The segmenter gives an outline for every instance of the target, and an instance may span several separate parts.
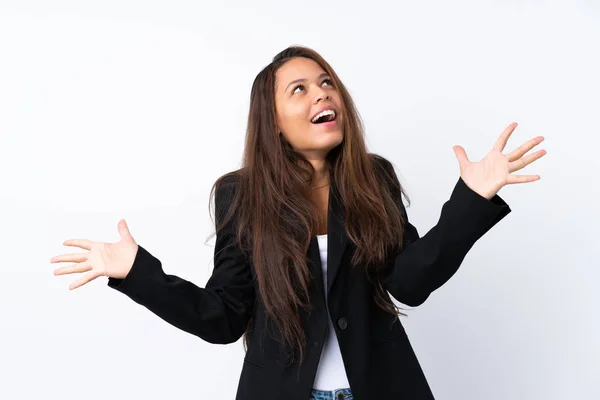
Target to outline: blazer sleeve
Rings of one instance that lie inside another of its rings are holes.
[[[167,322],[180,329],[212,343],[225,344],[237,341],[245,331],[249,320],[253,312],[255,293],[250,265],[238,247],[234,244],[233,223],[229,222],[221,231],[217,232],[214,253],[214,270],[205,287],[201,288],[190,282],[177,276],[165,274],[161,262],[140,245],[132,267],[125,279],[109,278],[108,286],[126,295]],[[215,223],[220,224],[232,197],[234,185],[225,180],[215,191]]]
[[[444,204],[437,224],[420,238],[417,230],[409,221],[400,193],[396,193],[400,207],[405,219],[403,246],[400,252],[394,254],[389,263],[381,272],[380,277],[383,287],[398,301],[409,306],[417,306],[423,303],[431,293],[448,281],[458,269],[466,255],[476,241],[508,214],[512,211],[506,202],[497,195],[489,200],[469,188],[460,177],[449,198]],[[386,168],[391,179],[399,186],[398,179],[391,164],[386,160]]]

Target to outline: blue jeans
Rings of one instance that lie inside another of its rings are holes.
[[[309,400],[353,400],[353,397],[350,388],[345,388],[343,389],[338,389],[331,391],[326,391],[313,389]]]

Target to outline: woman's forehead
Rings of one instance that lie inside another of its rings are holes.
[[[277,85],[281,84],[286,85],[290,82],[297,79],[305,79],[312,80],[317,78],[325,72],[325,71],[318,63],[311,59],[299,57],[288,61],[279,68],[276,73],[276,83]]]

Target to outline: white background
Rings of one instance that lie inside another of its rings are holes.
[[[212,270],[213,238],[207,241],[214,228],[208,212],[209,188],[219,176],[240,166],[250,90],[254,77],[280,50],[295,43],[315,48],[331,63],[350,90],[365,122],[369,150],[391,159],[413,202],[408,215],[423,236],[434,224],[458,177],[458,165],[451,146],[461,144],[473,161],[483,158],[507,124],[519,122],[506,151],[538,135],[546,136],[547,156],[518,173],[542,175],[540,182],[506,187],[499,193],[514,210],[473,247],[456,276],[402,320],[437,399],[598,399],[600,366],[599,271],[598,161],[600,94],[600,4],[593,1],[467,1],[321,2],[229,1],[226,6],[196,1],[0,1],[0,209],[1,282],[0,295],[0,397],[4,399],[234,399],[244,354],[241,341],[227,346],[212,345],[169,325],[99,279],[72,292],[66,289],[75,276],[54,277],[50,257],[75,250],[61,245],[67,238],[118,241],[117,221],[125,217],[135,239],[162,261],[165,271],[204,286]]]

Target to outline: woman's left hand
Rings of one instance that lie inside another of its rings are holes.
[[[507,155],[502,153],[510,136],[518,125],[516,122],[509,125],[502,133],[489,153],[480,162],[473,162],[469,161],[464,149],[460,146],[452,146],[459,163],[461,177],[468,187],[489,200],[504,186],[509,184],[533,182],[540,179],[540,175],[513,175],[512,172],[520,170],[546,154],[546,150],[542,149],[526,156],[525,154],[544,140],[543,136],[539,136],[529,140]]]

